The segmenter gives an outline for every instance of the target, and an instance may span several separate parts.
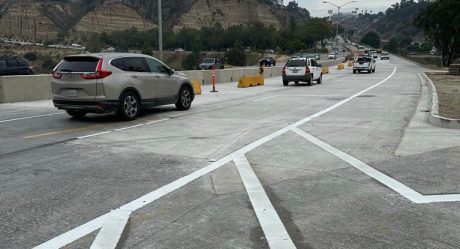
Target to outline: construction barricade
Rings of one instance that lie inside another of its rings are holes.
[[[245,75],[240,78],[238,82],[238,88],[245,88],[253,86],[259,86],[264,85],[264,77],[261,75],[251,75],[247,76]]]

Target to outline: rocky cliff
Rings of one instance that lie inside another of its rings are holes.
[[[153,0],[0,0],[0,37],[5,37],[26,40],[42,41],[60,36],[77,38],[83,34],[87,34],[91,32],[108,32],[125,30],[133,27],[139,30],[148,30],[157,27],[157,1]],[[169,0],[162,3],[165,29],[178,30],[185,27],[190,28],[200,28],[206,26],[212,26],[218,23],[225,28],[235,25],[245,25],[258,22],[279,28],[288,23],[290,19],[294,18],[301,22],[309,18],[308,11],[295,12],[270,0]]]

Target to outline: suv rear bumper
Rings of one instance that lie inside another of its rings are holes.
[[[98,114],[114,112],[118,110],[119,106],[118,101],[114,100],[115,101],[78,101],[64,100],[60,100],[54,99],[53,102],[55,107],[59,109],[66,110],[79,110],[92,113],[100,113]]]
[[[282,77],[284,82],[285,81],[299,81],[306,82],[311,78],[311,74],[306,74],[308,75],[304,75],[296,76],[298,75],[293,76],[295,75],[289,76],[291,75],[283,75]]]

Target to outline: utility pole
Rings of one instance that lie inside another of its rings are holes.
[[[158,25],[159,35],[158,33],[159,40],[159,44],[160,60],[163,61],[163,45],[162,28],[162,11],[161,0],[158,0]]]
[[[340,9],[346,5],[350,4],[351,3],[358,2],[356,1],[351,1],[341,5],[336,5],[332,3],[327,1],[323,1],[323,3],[327,3],[337,8],[338,9],[337,14],[337,25],[336,34],[336,38],[338,37],[339,25],[339,19]]]

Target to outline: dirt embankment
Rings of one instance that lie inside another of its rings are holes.
[[[449,118],[456,119],[460,119],[460,76],[451,75],[443,74],[427,74],[435,85],[438,93],[439,109],[439,114],[444,117]]]

